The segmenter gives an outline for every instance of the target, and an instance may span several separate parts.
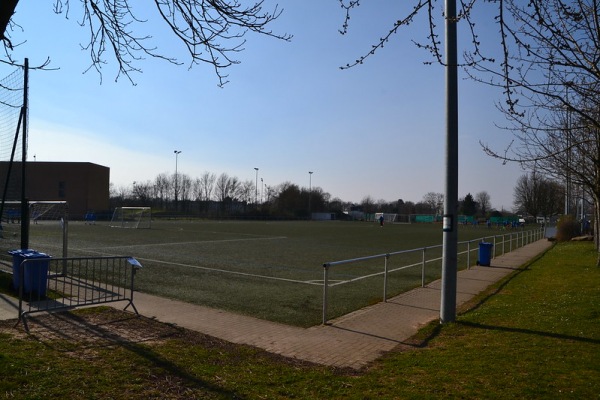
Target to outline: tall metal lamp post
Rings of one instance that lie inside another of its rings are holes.
[[[309,171],[309,200],[308,209],[309,219],[311,219],[311,204],[312,186],[312,177],[313,171]]]
[[[446,91],[446,165],[443,232],[443,250],[441,294],[440,323],[454,322],[456,317],[457,279],[457,260],[458,238],[457,227],[458,185],[458,95],[457,60],[457,27],[456,0],[446,0],[445,5]]]
[[[255,193],[255,204],[259,203],[258,202],[258,174],[259,168],[255,167],[256,175]]]
[[[178,156],[181,152],[182,151],[174,150],[175,158],[176,158],[175,169],[175,206],[177,212],[178,210]]]

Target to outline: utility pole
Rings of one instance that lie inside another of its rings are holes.
[[[313,171],[309,171],[309,193],[308,212],[308,218],[311,219],[311,204],[312,186],[312,177]]]
[[[456,0],[446,0],[445,9],[446,85],[446,166],[443,229],[443,250],[440,323],[446,323],[455,321],[456,315],[457,272],[457,250],[458,246],[457,223],[458,189],[458,89],[457,66],[457,31]]]
[[[175,171],[175,187],[174,185],[175,191],[175,208],[177,212],[178,210],[178,156],[181,152],[182,151],[174,150],[175,158],[176,158]]]
[[[259,204],[258,203],[258,174],[259,168],[255,167],[256,175],[255,193],[255,205]]]

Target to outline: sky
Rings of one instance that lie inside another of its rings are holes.
[[[375,0],[363,3],[353,12],[348,35],[339,34],[345,16],[337,0],[279,1],[284,12],[271,27],[275,32],[295,35],[290,42],[248,33],[243,52],[236,55],[240,63],[227,69],[229,83],[221,88],[210,64],[188,68],[189,61],[176,42],[153,18],[143,27],[154,34],[152,42],[166,54],[178,56],[185,65],[179,66],[151,58],[137,64],[144,72],[132,75],[135,86],[125,77],[117,78],[117,64],[109,58],[100,75],[93,69],[86,72],[91,60],[83,47],[89,31],[79,26],[79,2],[72,2],[68,17],[54,14],[50,3],[20,1],[13,20],[21,26],[11,34],[14,43],[21,43],[12,54],[18,62],[27,57],[32,68],[50,58],[52,71],[31,70],[29,86],[29,161],[85,161],[109,167],[112,185],[129,188],[134,182],[152,181],[158,174],[179,172],[195,178],[207,171],[219,175],[224,172],[243,181],[257,181],[272,187],[288,181],[303,187],[317,187],[344,201],[358,203],[368,195],[374,200],[419,202],[427,192],[444,193],[445,159],[445,69],[440,65],[423,65],[431,57],[411,40],[425,41],[426,20],[422,17],[396,35],[385,46],[363,64],[345,71],[338,68],[364,55],[406,10],[406,2]],[[511,142],[511,134],[500,128],[506,121],[495,105],[503,99],[498,91],[467,79],[463,71],[459,75],[459,198],[486,190],[495,209],[512,210],[515,181],[525,173],[517,164],[505,164],[484,154],[480,142],[501,150]],[[470,38],[459,36],[459,52]],[[0,65],[0,76],[7,76],[11,69]],[[152,3],[135,7],[143,14]],[[275,2],[266,0],[266,9]]]

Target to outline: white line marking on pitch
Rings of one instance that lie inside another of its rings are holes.
[[[162,246],[177,245],[198,244],[202,245],[203,244],[219,243],[232,242],[253,241],[266,240],[275,240],[288,239],[284,235],[279,237],[269,237],[257,238],[235,239],[212,240],[204,241],[199,241],[177,242],[170,242],[143,244],[137,244],[117,246],[108,246],[103,248],[107,249],[130,248],[141,247],[145,247],[152,246],[150,247]],[[80,250],[88,250],[87,248],[83,248]]]
[[[225,273],[243,276],[254,277],[273,280],[313,285],[322,286],[324,282],[321,280],[307,280],[307,281],[284,278],[274,277],[264,275],[254,274],[247,273],[222,269],[212,268],[192,265],[151,259],[147,258],[138,257],[134,257],[138,260],[170,265],[197,269],[209,271]],[[107,255],[111,256],[114,254],[105,252],[92,250],[91,252],[102,255]]]
[[[284,278],[274,277],[256,274],[253,274],[236,271],[233,271],[222,269],[205,267],[192,265],[173,262],[136,257],[136,259],[150,262],[166,264],[171,265],[191,268],[204,270],[225,273],[244,276],[253,277],[257,277],[267,279],[282,281],[315,285],[322,286],[323,282],[318,283],[313,280],[306,281]]]

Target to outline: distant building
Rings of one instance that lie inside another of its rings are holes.
[[[109,200],[110,168],[87,162],[26,162],[26,196],[29,201],[67,201],[69,206],[69,218],[74,220],[83,218],[88,211],[93,211],[97,213],[109,212]],[[16,162],[12,164],[9,182],[6,192],[6,201],[21,200],[21,183],[22,171],[21,162]],[[4,195],[6,184],[6,179],[9,166],[9,162],[0,162],[0,192]]]

